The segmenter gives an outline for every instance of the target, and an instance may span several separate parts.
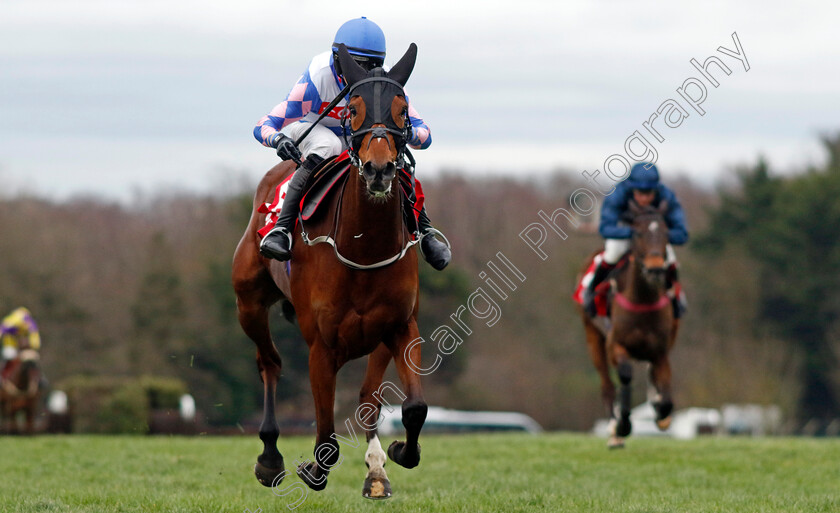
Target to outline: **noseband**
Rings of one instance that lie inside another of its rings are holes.
[[[361,80],[352,85],[347,96],[352,98],[357,88],[366,84],[373,84],[372,92],[368,87],[358,93],[365,104],[365,119],[359,130],[354,131],[351,126],[347,127],[348,109],[344,110],[341,117],[341,124],[344,138],[352,165],[358,168],[361,174],[362,165],[358,153],[365,135],[370,133],[373,138],[386,138],[388,133],[393,134],[397,152],[395,163],[398,169],[403,167],[407,141],[412,129],[409,116],[404,114],[405,123],[402,129],[396,125],[390,113],[390,104],[383,110],[382,102],[383,90],[388,85],[398,88],[398,92],[392,96],[406,96],[403,87],[399,82],[384,76],[373,76]],[[373,73],[382,73],[381,68],[376,68]]]

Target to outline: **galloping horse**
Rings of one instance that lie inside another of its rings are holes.
[[[32,434],[34,430],[34,419],[40,396],[40,389],[41,373],[36,352],[30,349],[24,349],[13,363],[13,368],[7,377],[0,384],[0,414],[5,420],[5,431],[10,433],[18,431],[18,425],[16,417],[19,412],[23,411],[25,415],[25,434]]]
[[[309,346],[309,374],[316,412],[317,430],[314,462],[300,464],[296,472],[312,490],[324,489],[329,471],[339,460],[339,450],[334,427],[334,402],[337,371],[349,360],[369,355],[366,374],[360,393],[360,403],[375,409],[364,417],[377,419],[381,403],[377,393],[389,361],[393,358],[406,394],[402,409],[407,441],[391,443],[387,455],[398,464],[409,469],[420,464],[419,434],[427,413],[419,376],[410,363],[420,363],[420,345],[410,343],[419,337],[417,322],[419,293],[416,251],[405,251],[412,243],[405,224],[397,167],[403,156],[407,130],[407,103],[403,87],[413,69],[417,45],[411,44],[408,51],[387,74],[381,67],[366,73],[340,44],[339,61],[350,89],[348,106],[352,163],[342,193],[332,196],[323,215],[305,228],[311,232],[334,230],[334,246],[305,242],[300,221],[295,229],[290,274],[283,263],[259,256],[257,231],[266,221],[258,210],[279,183],[295,169],[291,162],[280,163],[269,171],[258,186],[252,216],[233,258],[233,283],[237,298],[238,318],[243,330],[257,344],[257,363],[264,386],[264,415],[259,434],[265,446],[255,465],[256,478],[265,486],[275,486],[285,477],[284,460],[276,446],[280,431],[275,416],[275,390],[281,370],[281,358],[271,338],[268,323],[268,308],[282,299],[285,313],[295,312],[302,335]],[[388,498],[391,494],[390,484],[383,467],[386,459],[373,422],[362,425],[368,445],[365,461],[369,469],[363,488],[363,497]]]
[[[675,342],[680,320],[674,318],[671,302],[666,293],[666,264],[667,227],[663,215],[667,210],[667,202],[662,202],[659,207],[640,207],[631,199],[630,206],[630,221],[633,227],[632,245],[627,264],[615,279],[617,289],[610,303],[610,321],[605,334],[580,307],[587,339],[588,348],[595,367],[600,374],[602,398],[610,419],[611,436],[608,444],[610,448],[623,447],[624,439],[632,430],[630,419],[632,370],[631,359],[650,362],[649,378],[658,393],[653,402],[658,429],[665,430],[670,425],[673,406],[671,394],[671,371],[668,355]],[[609,372],[609,364],[615,367],[621,384],[618,412],[614,407],[616,391]]]

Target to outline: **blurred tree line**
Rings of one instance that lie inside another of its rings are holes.
[[[256,369],[254,344],[239,330],[230,280],[231,256],[250,215],[253,184],[215,196],[158,194],[125,205],[88,197],[59,203],[31,196],[0,199],[0,313],[21,305],[31,309],[42,330],[44,367],[53,384],[73,375],[133,376],[156,375],[185,379],[206,419],[217,424],[253,423],[259,416],[262,389]],[[765,161],[740,171],[738,183],[712,192],[662,170],[665,181],[676,190],[687,213],[693,240],[678,252],[691,306],[672,357],[677,406],[719,406],[725,402],[780,404],[788,415],[840,417],[840,381],[836,367],[839,300],[837,265],[840,255],[840,141],[826,140],[828,164],[788,176],[774,175]],[[421,335],[425,337],[424,360],[428,365],[438,352],[430,336],[435,327],[452,323],[451,316],[479,286],[490,289],[479,276],[500,251],[527,277],[505,300],[495,297],[502,317],[493,327],[467,314],[462,315],[473,331],[424,383],[429,404],[458,408],[524,411],[548,428],[587,429],[602,414],[596,374],[588,358],[581,325],[571,301],[575,280],[587,254],[600,245],[596,214],[580,218],[578,228],[563,227],[569,238],[563,239],[551,232],[543,248],[550,256],[542,262],[518,235],[544,211],[568,207],[568,195],[582,184],[575,173],[559,172],[529,181],[446,173],[423,184],[431,217],[453,243],[454,264],[440,274],[421,263]],[[278,392],[281,418],[308,422],[314,417],[308,379],[307,349],[296,328],[285,321],[278,309],[272,312],[272,333],[285,363]],[[350,363],[339,375],[337,406],[340,416],[355,409],[365,361]],[[385,378],[398,382],[392,367]]]
[[[796,376],[800,391],[796,412],[803,418],[836,418],[840,412],[840,375],[837,364],[840,353],[840,223],[840,136],[823,138],[823,143],[829,157],[823,167],[808,167],[803,173],[788,177],[772,175],[767,161],[760,159],[755,166],[740,170],[738,191],[722,193],[720,205],[712,212],[710,230],[699,242],[698,249],[713,254],[727,248],[734,248],[755,264],[759,281],[755,330],[757,335],[768,334],[782,340],[790,357],[801,361]]]

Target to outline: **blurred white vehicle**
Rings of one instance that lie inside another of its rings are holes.
[[[539,433],[543,431],[542,427],[531,417],[521,413],[509,412],[469,411],[452,410],[439,407],[429,407],[427,417],[422,430],[422,434],[437,433],[464,433],[514,431],[533,433]],[[383,404],[379,421],[379,433],[384,436],[391,436],[404,432],[401,410],[399,406],[391,406],[391,412],[387,406]]]

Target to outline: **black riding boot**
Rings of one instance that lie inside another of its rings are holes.
[[[311,173],[324,159],[318,155],[310,154],[299,167],[290,181],[278,219],[274,227],[262,240],[260,246],[260,252],[263,256],[281,261],[285,261],[291,259],[292,232],[299,213],[301,199]]]
[[[589,316],[593,318],[597,316],[597,309],[595,303],[595,293],[596,287],[606,279],[615,266],[602,261],[595,270],[593,277],[586,289],[584,289],[582,297],[584,310]]]
[[[434,231],[428,231],[432,229],[432,225],[424,206],[419,215],[418,223],[421,235],[420,250],[425,260],[436,270],[442,270],[449,264],[451,257],[451,251],[447,244],[436,239]]]

